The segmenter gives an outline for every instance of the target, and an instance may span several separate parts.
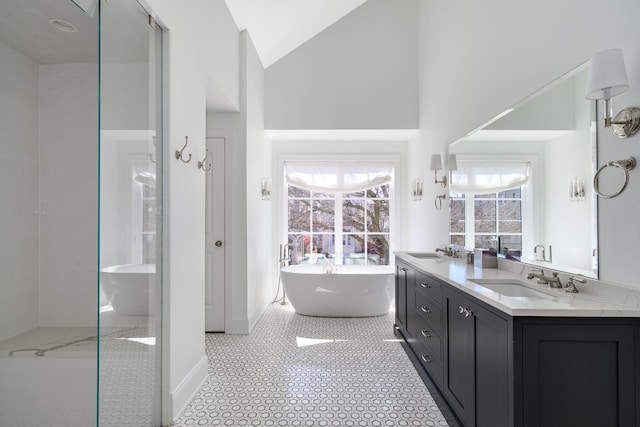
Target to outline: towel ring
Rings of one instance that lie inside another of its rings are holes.
[[[634,169],[636,165],[636,161],[634,157],[630,157],[622,160],[608,162],[599,168],[594,177],[593,183],[594,189],[599,196],[607,199],[615,197],[621,194],[626,188],[629,182],[629,170]],[[599,189],[599,176],[602,171],[608,167],[614,167],[619,168],[623,171],[625,175],[625,179],[623,184],[619,191],[612,194],[603,194]]]

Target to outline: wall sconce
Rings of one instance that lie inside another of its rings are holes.
[[[570,189],[570,202],[582,201],[586,201],[586,193],[585,178],[576,178],[571,180]]]
[[[593,100],[603,99],[604,111],[604,127],[612,127],[612,132],[620,138],[627,138],[636,134],[640,128],[640,109],[636,107],[629,107],[622,110],[612,119],[612,113],[611,98],[623,93],[630,88],[623,56],[621,49],[610,49],[595,54],[590,61],[588,73],[586,93],[585,98]]]
[[[418,201],[422,200],[423,190],[423,179],[421,178],[414,178],[412,181],[412,187],[411,192],[413,201]]]
[[[261,180],[261,196],[262,200],[270,200],[271,198],[272,191],[271,186],[271,179],[264,176]]]
[[[432,171],[434,171],[435,180],[434,183],[439,184],[444,188],[447,186],[447,178],[446,173],[439,181],[437,175],[438,171],[443,169],[442,165],[441,156],[438,154],[434,154],[431,156],[430,169]]]

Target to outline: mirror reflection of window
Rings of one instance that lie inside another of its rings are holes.
[[[157,237],[156,236],[156,179],[154,174],[149,172],[144,171],[142,172],[135,172],[132,184],[133,205],[132,214],[132,249],[132,253],[135,258],[140,258],[143,264],[152,264],[156,262]],[[136,169],[140,169],[139,165]]]
[[[471,248],[495,249],[505,255],[520,257],[522,250],[523,233],[522,210],[522,186],[514,188],[497,193],[477,194],[451,193],[450,243]],[[467,215],[472,220],[467,221]]]

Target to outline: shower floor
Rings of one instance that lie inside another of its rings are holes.
[[[97,331],[96,327],[39,327],[0,342],[0,357],[29,357],[38,356],[34,353],[39,352],[40,357],[96,357],[96,335]]]
[[[40,327],[0,342],[0,426],[25,427],[41,426],[60,427],[86,427],[95,424],[98,401],[100,402],[99,417],[101,427],[137,427],[151,424],[156,372],[154,367],[155,357],[155,339],[151,335],[153,318],[140,316],[117,316],[111,310],[100,314],[99,360],[100,366],[100,385],[98,394],[97,389],[98,340],[96,327]]]

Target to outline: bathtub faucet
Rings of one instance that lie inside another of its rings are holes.
[[[280,246],[280,258],[279,260],[281,268],[291,264],[297,264],[297,254],[296,250],[298,245],[294,243],[288,243]],[[292,252],[294,256],[292,258]]]

